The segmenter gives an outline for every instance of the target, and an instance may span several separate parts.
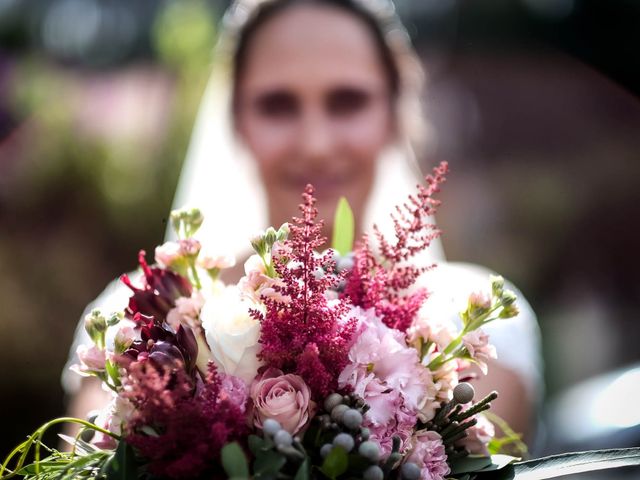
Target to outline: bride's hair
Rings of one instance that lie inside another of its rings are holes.
[[[381,25],[373,16],[358,3],[350,0],[285,0],[275,1],[264,2],[254,10],[254,14],[246,21],[238,35],[236,47],[233,53],[233,79],[234,85],[238,84],[244,70],[248,48],[257,30],[270,19],[291,6],[298,5],[314,5],[329,6],[341,9],[348,12],[363,23],[367,28],[375,44],[386,75],[391,94],[393,99],[397,96],[399,79],[398,69],[392,52],[385,40]]]
[[[427,129],[422,112],[420,99],[424,82],[424,72],[412,46],[409,36],[396,13],[393,3],[388,0],[237,0],[229,9],[223,20],[223,35],[219,46],[231,61],[232,98],[231,107],[233,112],[237,102],[235,87],[242,75],[246,62],[247,53],[252,40],[259,28],[272,18],[291,7],[301,5],[314,5],[336,7],[351,14],[365,25],[371,36],[386,74],[398,128],[398,139],[408,151],[410,159],[423,153],[426,145]]]

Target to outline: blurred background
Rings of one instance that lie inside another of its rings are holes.
[[[546,384],[544,454],[569,448],[640,445],[640,414],[620,403],[640,396],[640,225],[640,3],[635,0],[491,0],[398,0],[397,5],[428,71],[429,84],[424,103],[434,130],[434,156],[422,160],[426,169],[440,159],[450,160],[452,173],[442,195],[444,202],[438,218],[448,259],[484,264],[513,281],[524,293],[539,316],[544,342]],[[77,322],[85,306],[117,275],[135,267],[138,248],[150,250],[163,239],[166,221],[197,108],[209,73],[217,22],[227,3],[221,0],[0,0],[0,339],[1,457],[45,420],[65,413],[65,401],[59,380]]]

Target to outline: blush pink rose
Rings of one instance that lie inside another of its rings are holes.
[[[311,399],[311,393],[309,388],[300,376],[293,374],[285,374],[276,368],[269,368],[255,379],[251,386],[250,395],[253,401],[253,422],[256,427],[261,428],[265,420],[270,418],[279,422],[283,429],[293,435],[303,430],[314,413],[316,408],[315,404]]]

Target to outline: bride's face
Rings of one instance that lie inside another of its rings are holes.
[[[310,182],[315,186],[320,216],[330,223],[338,197],[347,196],[357,218],[362,218],[363,209],[373,181],[375,161],[392,137],[394,129],[389,81],[374,40],[364,24],[350,13],[331,6],[304,5],[291,7],[279,13],[258,27],[248,45],[236,88],[235,122],[239,134],[257,161],[268,197],[271,221],[277,223],[289,220],[295,214],[305,185]]]

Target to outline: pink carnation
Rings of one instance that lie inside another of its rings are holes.
[[[354,307],[349,315],[356,318],[359,322],[356,335],[357,337],[349,352],[349,363],[341,373],[338,380],[339,386],[343,388],[348,385],[355,387],[364,371],[371,372],[389,388],[396,389],[402,394],[406,407],[413,412],[417,411],[428,399],[429,386],[433,384],[430,372],[420,363],[417,351],[413,348],[406,345],[404,333],[387,327],[375,313],[372,309],[364,310],[358,307]]]
[[[264,373],[256,378],[251,386],[250,395],[253,401],[253,422],[256,427],[261,428],[265,420],[270,418],[278,421],[283,428],[293,435],[303,430],[315,412],[316,406],[311,399],[311,391],[302,378],[294,374],[285,374],[280,370],[273,368],[268,368]]]
[[[444,480],[451,471],[447,463],[447,458],[444,445],[440,436],[437,432],[425,430],[417,433],[412,440],[412,449],[407,457],[407,461],[415,463],[421,468],[421,480]]]
[[[371,374],[364,379],[353,392],[365,399],[370,408],[365,414],[364,421],[364,426],[370,429],[371,439],[379,444],[383,455],[387,456],[391,453],[393,437],[398,436],[401,441],[401,452],[409,446],[409,441],[416,425],[417,417],[415,413],[407,409],[403,398],[399,391],[390,389]],[[361,387],[366,383],[364,389]]]

